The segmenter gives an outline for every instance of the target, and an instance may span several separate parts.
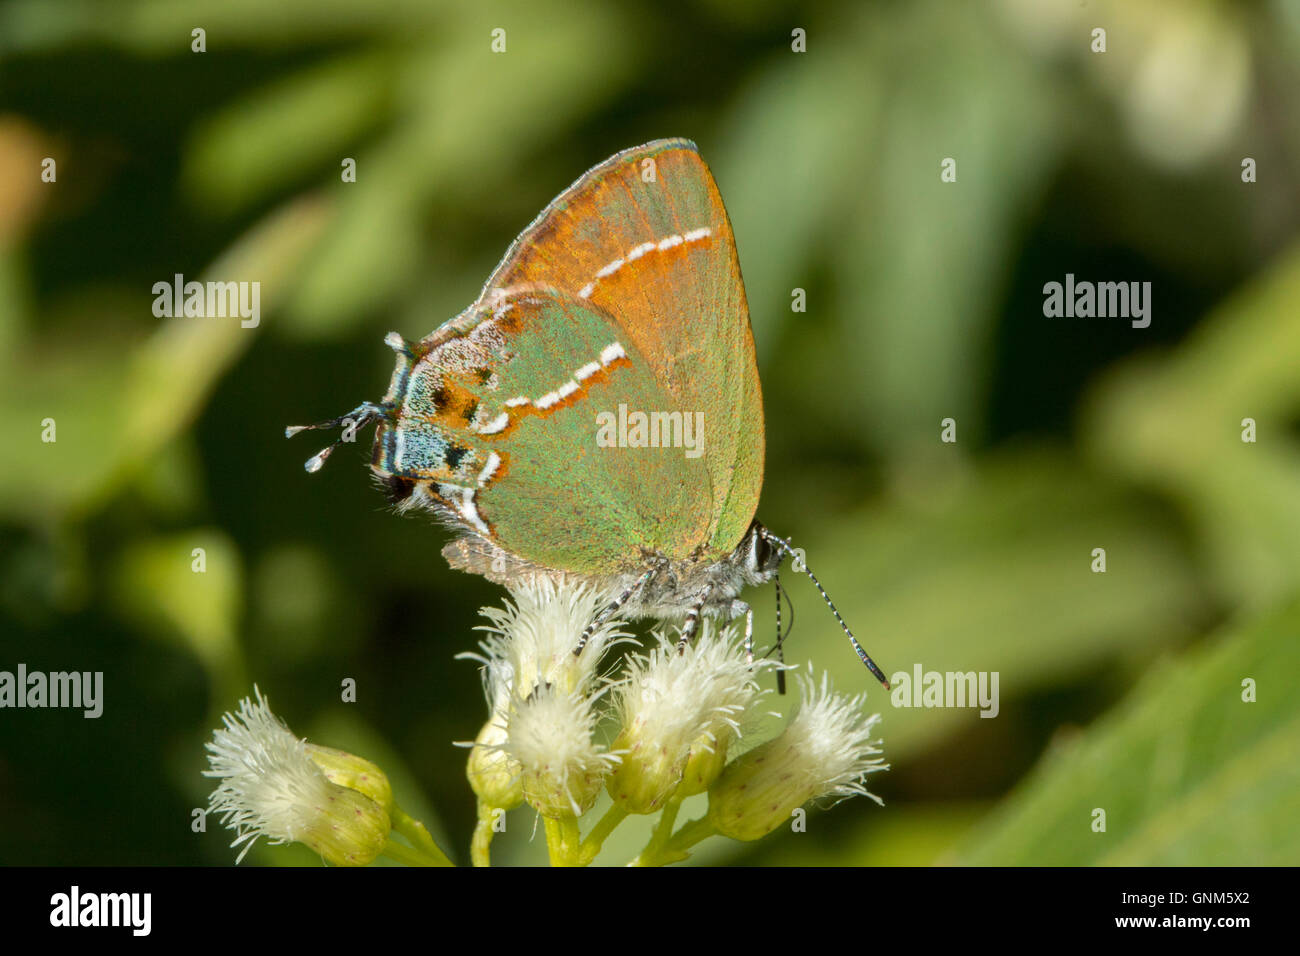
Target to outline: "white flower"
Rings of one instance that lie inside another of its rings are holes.
[[[722,770],[730,744],[741,735],[743,724],[761,694],[756,677],[761,670],[777,666],[768,661],[749,662],[733,627],[720,630],[706,619],[695,641],[679,653],[678,640],[657,632],[658,645],[646,656],[633,657],[626,678],[614,691],[622,728],[613,746],[621,755],[621,765],[610,775],[609,790],[615,802],[631,813],[654,813],[672,795],[684,796],[703,791]]]
[[[477,628],[489,635],[480,645],[483,653],[458,655],[482,662],[484,689],[491,714],[474,741],[466,772],[479,799],[490,807],[509,809],[521,802],[523,766],[506,745],[511,735],[511,723],[517,709],[540,688],[553,688],[562,694],[583,696],[591,689],[603,652],[626,635],[617,621],[607,621],[594,629],[579,654],[573,654],[585,632],[609,600],[584,585],[541,577],[515,584],[503,608],[486,607],[481,612],[492,624]],[[582,720],[575,710],[561,713],[526,708],[531,722],[515,734],[515,744],[534,757],[533,768],[541,766],[536,747],[545,739],[564,739],[567,747],[582,736],[590,744],[590,728],[583,732],[575,726]],[[539,778],[534,772],[533,785],[539,786]]]
[[[468,655],[486,663],[493,660],[501,663],[485,675],[485,682],[505,681],[521,699],[527,697],[536,687],[551,684],[566,692],[588,690],[605,649],[629,635],[619,629],[622,622],[609,620],[595,628],[578,655],[573,654],[584,632],[608,603],[608,598],[586,586],[540,577],[514,586],[504,608],[483,608],[481,612],[492,624],[477,628],[491,635],[480,644],[486,656]],[[488,686],[490,704],[495,690]]]
[[[881,751],[871,733],[880,715],[864,716],[865,693],[849,698],[832,693],[828,676],[824,674],[819,689],[810,678],[801,678],[802,701],[782,735],[748,752],[729,765],[710,789],[709,818],[720,833],[741,840],[756,840],[789,820],[793,810],[816,798],[864,795],[880,803],[880,799],[865,788],[866,775],[888,768],[878,757]]]
[[[256,702],[244,697],[237,715],[223,715],[224,729],[217,729],[206,746],[210,767],[202,775],[222,780],[209,797],[208,812],[221,814],[222,823],[237,832],[232,848],[244,844],[236,862],[240,862],[259,838],[265,837],[272,845],[298,841],[312,847],[329,861],[343,866],[369,863],[382,849],[388,836],[389,820],[387,809],[359,791],[332,783],[313,758],[309,744],[295,737],[272,712],[267,701],[255,686]]]
[[[865,716],[863,710],[867,694],[863,692],[851,698],[833,694],[828,674],[823,673],[819,689],[811,679],[800,675],[802,701],[798,711],[785,732],[804,757],[806,779],[816,792],[814,799],[829,796],[844,798],[856,795],[866,796],[883,806],[883,801],[864,787],[867,774],[889,769],[878,757],[880,740],[873,737],[872,730],[881,718],[879,714]]]
[[[510,712],[506,739],[501,748],[520,765],[524,798],[544,816],[555,817],[583,814],[593,805],[609,770],[618,760],[617,756],[605,751],[592,740],[596,721],[595,703],[600,694],[591,697],[564,691],[552,685],[543,685],[522,701],[516,698]]]

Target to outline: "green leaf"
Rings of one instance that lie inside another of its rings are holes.
[[[237,362],[286,297],[307,248],[316,241],[328,215],[328,206],[306,198],[280,207],[250,229],[196,279],[260,282],[260,319],[258,327],[244,328],[239,318],[164,317],[143,341],[98,333],[94,350],[36,341],[0,363],[0,383],[0,446],[20,450],[22,467],[0,469],[0,512],[33,524],[51,517],[80,517],[95,511],[157,459],[169,442],[186,434],[222,375]],[[99,315],[81,314],[79,323],[89,337],[105,314],[116,320],[127,308],[101,302]],[[134,309],[145,312],[154,300],[149,289],[138,289],[129,301]],[[54,419],[56,441],[42,441],[45,419]]]
[[[877,118],[883,93],[877,68],[861,54],[862,34],[870,28],[865,25],[828,38],[825,51],[814,57],[792,56],[786,51],[775,53],[740,99],[716,151],[701,143],[728,205],[741,261],[756,345],[763,362],[780,350],[779,330],[784,320],[791,318],[792,289],[807,287],[822,246],[844,241],[834,230],[843,224],[843,209],[861,192],[879,132]],[[820,95],[827,89],[853,89],[857,100],[853,110],[844,110],[839,98]],[[855,143],[855,153],[846,156],[845,143]],[[816,301],[808,305],[815,315],[820,310]],[[794,314],[794,322],[808,317]]]
[[[881,808],[868,800],[847,801],[843,814],[851,805],[861,819],[861,824],[846,832],[835,831],[835,839],[826,839],[825,824],[814,817],[821,811],[808,807],[807,832],[790,830],[777,839],[772,837],[744,847],[755,852],[739,861],[746,866],[852,866],[867,867],[890,866],[928,866],[936,864],[955,842],[969,832],[984,814],[986,806],[975,801],[916,805],[888,804]]]
[[[534,175],[525,165],[532,154],[608,100],[634,73],[641,54],[619,9],[587,3],[566,9],[566,29],[556,31],[550,14],[524,3],[510,15],[506,54],[491,53],[491,37],[477,20],[455,22],[443,34],[426,36],[394,66],[394,128],[356,151],[357,181],[341,188],[338,217],[307,265],[303,282],[288,306],[288,318],[297,331],[324,338],[345,331],[352,322],[389,303],[403,289],[417,282],[427,263],[425,235],[430,208],[455,197],[470,206],[491,185]],[[483,277],[477,274],[464,287],[458,310],[471,302]]]
[[[359,35],[409,35],[413,30],[426,29],[447,18],[445,9],[426,0],[389,0],[383,3],[357,3],[352,0],[282,0],[276,4],[256,0],[121,0],[110,5],[93,0],[20,0],[0,10],[0,50],[38,51],[76,43],[99,42],[142,54],[191,56],[191,31],[198,26],[206,30],[208,50],[293,48],[310,42],[355,41]]]
[[[842,403],[871,411],[855,423],[862,442],[895,450],[926,444],[937,421],[960,408],[967,441],[983,431],[992,335],[1000,289],[1016,255],[1021,219],[1030,214],[1057,161],[1061,140],[1052,84],[975,4],[916,3],[891,6],[883,22],[874,18],[858,56],[874,64],[883,93],[877,132],[860,156],[852,190],[841,196],[847,225],[830,253],[841,286],[838,314],[849,367]],[[956,162],[956,182],[941,180],[941,163],[948,158]],[[929,37],[922,48],[898,44],[899,36]]]
[[[1296,245],[1260,278],[1247,285],[1213,313],[1171,358],[1137,358],[1106,378],[1093,394],[1083,430],[1091,458],[1101,467],[1165,491],[1186,510],[1204,540],[1209,565],[1222,592],[1233,601],[1264,607],[1300,589],[1300,446],[1292,427],[1300,408],[1300,247]],[[1256,442],[1243,441],[1244,419],[1255,421]]]
[[[1004,865],[1285,865],[1300,859],[1300,822],[1295,803],[1300,787],[1300,715],[1294,705],[1300,683],[1300,658],[1295,649],[1295,635],[1300,629],[1300,602],[1278,612],[1230,630],[1219,639],[1149,674],[1124,703],[1080,737],[1051,753],[1023,786],[956,856],[958,863]],[[1094,809],[1105,810],[1106,832],[1092,831]],[[1257,702],[1244,701],[1246,679],[1256,682]]]

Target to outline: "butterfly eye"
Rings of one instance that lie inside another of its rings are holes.
[[[383,481],[385,492],[391,504],[399,504],[407,499],[414,493],[416,483],[412,479],[396,475],[389,475]]]
[[[779,568],[782,558],[782,552],[770,544],[767,538],[767,530],[755,520],[751,532],[751,544],[748,557],[749,569],[753,573],[766,576]]]

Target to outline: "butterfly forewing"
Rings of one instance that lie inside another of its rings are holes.
[[[663,407],[634,408],[641,412],[674,411],[703,414],[704,440],[700,459],[708,476],[704,495],[684,505],[702,513],[703,525],[688,544],[711,556],[730,552],[745,534],[756,509],[763,475],[764,423],[752,335],[731,226],[711,174],[689,140],[663,140],[623,152],[590,171],[554,201],[515,242],[484,288],[483,303],[495,302],[521,288],[551,287],[608,315],[625,345],[642,357],[663,398]],[[628,465],[639,479],[619,483],[626,511],[696,527],[671,514],[663,486],[648,476],[682,469],[685,458],[669,449],[644,449]],[[594,477],[577,467],[576,481]]]

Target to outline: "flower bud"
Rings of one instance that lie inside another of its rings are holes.
[[[330,789],[324,800],[315,802],[312,808],[315,812],[302,814],[301,829],[290,837],[316,851],[329,863],[340,866],[361,866],[369,864],[381,853],[387,843],[391,826],[389,814],[383,806],[356,790],[327,784]]]
[[[480,802],[491,808],[509,810],[523,802],[522,766],[502,748],[509,735],[502,718],[493,717],[484,724],[473,744],[467,764],[467,778]]]
[[[516,696],[526,699],[536,688],[549,685],[569,694],[588,689],[604,651],[627,634],[619,630],[622,622],[607,620],[594,627],[579,654],[574,653],[587,627],[594,624],[608,599],[588,587],[541,578],[524,581],[511,589],[511,598],[503,608],[484,607],[481,612],[492,623],[481,628],[490,635],[480,645],[486,656],[478,659],[493,663],[507,677]]]
[[[682,798],[705,792],[725,769],[729,747],[736,741],[736,733],[728,726],[713,733],[712,738],[701,736],[692,746],[682,773],[682,781],[675,795]]]
[[[338,786],[357,791],[375,802],[387,812],[391,812],[393,805],[393,794],[391,784],[381,768],[369,760],[338,749],[305,743],[307,754],[330,782]]]

